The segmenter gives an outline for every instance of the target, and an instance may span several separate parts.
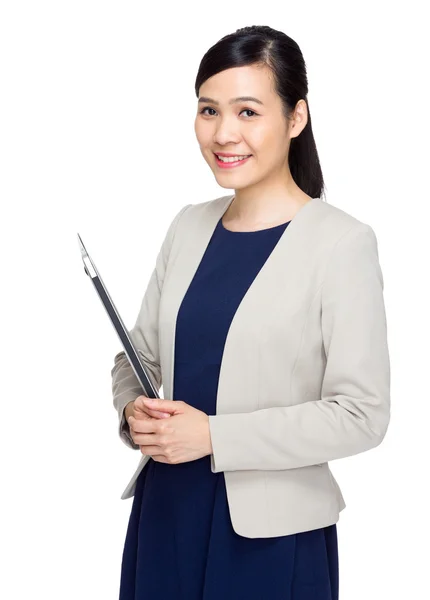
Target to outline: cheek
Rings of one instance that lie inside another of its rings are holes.
[[[262,129],[260,131],[256,131],[249,140],[249,146],[253,148],[260,165],[266,165],[273,166],[286,152],[281,135],[272,130]]]
[[[276,147],[279,142],[279,137],[273,129],[263,125],[257,125],[248,131],[245,140],[248,146],[253,149],[256,155],[263,160],[265,156],[271,155],[276,152]]]
[[[199,119],[196,118],[194,126],[195,133],[200,146],[204,147],[211,144],[212,139],[213,135],[209,127]]]

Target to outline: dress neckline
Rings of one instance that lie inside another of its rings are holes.
[[[222,216],[219,221],[219,225],[222,230],[228,234],[249,234],[255,234],[269,231],[278,229],[287,225],[292,221],[290,220],[288,221],[272,227],[257,230],[245,231],[235,231],[227,229],[224,225],[222,221]]]

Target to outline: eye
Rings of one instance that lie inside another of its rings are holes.
[[[205,111],[208,110],[215,110],[210,107],[206,107],[204,108],[200,111],[200,114],[205,114]]]
[[[244,111],[249,112],[254,114],[252,115],[254,115],[258,114],[250,109],[242,109],[244,110],[240,112],[246,112]]]
[[[204,107],[200,112],[200,114],[206,114],[205,111],[207,110],[211,110],[215,112],[216,112],[215,109],[214,109],[210,107]],[[249,113],[253,113],[254,114],[250,116],[256,115],[258,114],[254,111],[250,109],[244,109],[240,112],[245,112],[245,111]],[[213,115],[208,115],[211,116]]]

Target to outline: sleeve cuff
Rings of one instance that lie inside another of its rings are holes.
[[[251,435],[249,423],[252,418],[252,413],[209,415],[209,427],[210,431],[212,448],[211,461],[211,472],[216,473],[226,471],[233,471],[251,468],[248,464],[248,453],[246,448],[246,444],[250,443]],[[242,433],[243,431],[248,432],[248,435]],[[240,442],[245,439],[245,443]]]
[[[130,434],[130,431],[128,423],[125,418],[125,407],[130,400],[124,403],[119,412],[119,419],[118,432],[121,439],[125,445],[132,449],[139,450],[141,446],[135,444]]]

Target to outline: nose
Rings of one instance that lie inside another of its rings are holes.
[[[239,129],[238,125],[233,123],[233,119],[223,118],[225,119],[219,119],[216,128],[213,138],[213,144],[220,147],[227,146],[230,144],[235,144],[239,143],[241,138]]]

